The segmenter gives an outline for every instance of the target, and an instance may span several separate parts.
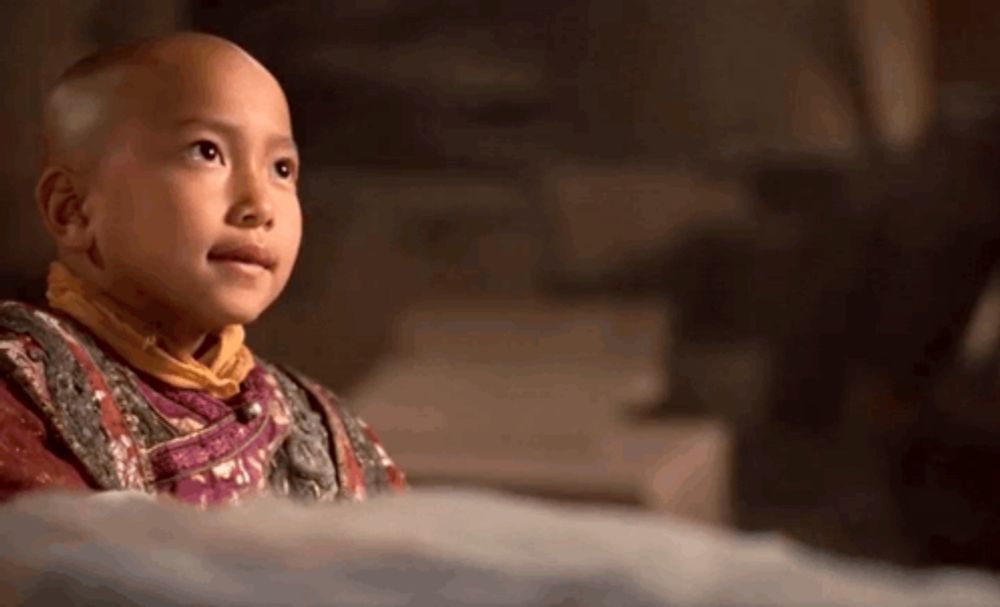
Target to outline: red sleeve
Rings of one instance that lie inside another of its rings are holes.
[[[72,456],[59,446],[43,420],[17,388],[0,379],[0,500],[4,500],[24,491],[46,488],[55,488],[77,490],[86,490],[90,488],[80,471],[74,465]]]

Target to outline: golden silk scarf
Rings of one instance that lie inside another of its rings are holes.
[[[228,325],[217,336],[218,342],[199,359],[189,355],[178,358],[161,347],[161,337],[155,330],[118,304],[111,298],[87,286],[60,262],[54,262],[49,268],[47,296],[49,305],[68,314],[88,328],[134,367],[175,387],[201,390],[218,398],[225,399],[236,395],[240,390],[239,386],[255,365],[253,355],[244,343],[245,333],[241,325]]]

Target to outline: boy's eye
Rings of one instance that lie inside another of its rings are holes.
[[[210,162],[221,162],[222,158],[221,150],[215,143],[205,140],[201,140],[190,145],[188,150],[192,157],[198,160],[202,160]]]
[[[287,159],[283,159],[274,163],[274,169],[276,174],[283,179],[291,179],[294,175],[294,165],[292,161]]]

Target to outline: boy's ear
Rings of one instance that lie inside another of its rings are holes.
[[[89,248],[91,240],[90,228],[91,223],[84,204],[84,196],[80,193],[74,174],[66,167],[50,167],[43,172],[38,181],[35,192],[36,201],[47,229],[51,233],[59,247],[71,250],[84,251]]]

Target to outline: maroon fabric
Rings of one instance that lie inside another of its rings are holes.
[[[148,452],[153,474],[152,480],[157,492],[168,493],[181,500],[204,505],[234,502],[243,497],[266,490],[268,461],[289,430],[286,404],[261,367],[255,367],[241,385],[241,392],[225,402],[200,391],[175,388],[147,377],[141,378],[140,389],[153,408],[180,431],[182,435],[153,447]],[[255,404],[260,408],[261,414],[253,417],[237,414]],[[188,424],[203,422],[203,428],[182,428],[179,419]]]
[[[74,490],[91,490],[84,476],[74,465],[72,456],[64,452],[50,434],[45,423],[25,396],[0,379],[0,500],[7,499],[20,492],[46,488]]]
[[[188,418],[198,423],[209,424],[218,422],[238,409],[251,402],[263,402],[276,397],[275,393],[264,379],[262,367],[255,367],[248,375],[242,384],[240,393],[224,401],[197,390],[177,388],[137,371],[140,381],[139,387],[143,395],[156,410],[167,419],[174,420]]]

